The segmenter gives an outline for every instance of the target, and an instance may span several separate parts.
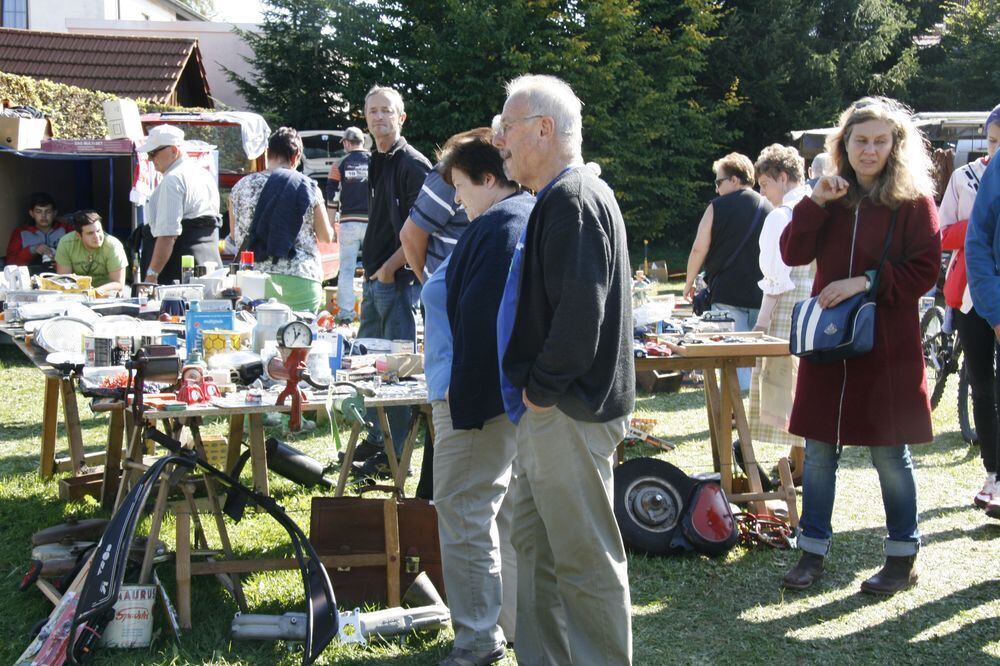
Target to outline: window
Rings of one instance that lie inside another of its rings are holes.
[[[28,26],[28,19],[27,0],[0,0],[0,26],[10,28],[17,28],[26,29]]]

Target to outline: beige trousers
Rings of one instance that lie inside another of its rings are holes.
[[[517,468],[519,475],[515,496],[513,543],[518,555],[518,605],[516,654],[520,666],[565,665],[630,665],[632,650],[630,596],[624,547],[613,511],[612,454],[627,430],[625,417],[605,423],[577,422],[556,409],[539,414],[528,411],[517,426]]]
[[[434,497],[437,513],[444,581],[455,634],[455,647],[481,652],[489,651],[507,641],[513,642],[516,613],[516,561],[510,539],[512,500],[508,488],[512,478],[512,463],[515,452],[515,428],[504,413],[486,422],[482,430],[454,430],[447,401],[434,401],[431,405],[435,434],[433,466]]]

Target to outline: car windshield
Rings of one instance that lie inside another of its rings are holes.
[[[304,152],[305,159],[320,159],[339,158],[345,154],[341,144],[341,137],[331,133],[329,134],[324,134],[302,137]]]

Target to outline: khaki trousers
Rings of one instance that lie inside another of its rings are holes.
[[[433,401],[432,408],[435,437],[433,465],[434,499],[437,510],[444,581],[455,634],[455,647],[484,653],[513,640],[516,611],[516,561],[510,541],[512,502],[508,489],[512,476],[512,463],[515,452],[515,428],[504,413],[486,422],[482,430],[454,430],[447,401]]]
[[[571,419],[556,409],[540,414],[528,411],[517,426],[517,467],[519,475],[515,496],[512,540],[518,556],[518,625],[515,649],[520,666],[572,664],[576,666],[630,664],[632,651],[630,598],[625,551],[613,511],[612,454],[626,432],[625,417],[605,423],[588,423]]]

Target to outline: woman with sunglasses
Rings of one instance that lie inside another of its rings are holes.
[[[806,439],[799,561],[784,577],[785,588],[806,589],[822,574],[832,539],[832,522],[837,470],[843,446],[866,446],[878,475],[886,518],[885,565],[860,585],[863,592],[890,595],[916,584],[915,558],[920,547],[914,468],[908,444],[929,443],[933,438],[917,311],[919,298],[936,283],[941,252],[930,155],[907,109],[893,100],[879,97],[862,99],[841,113],[839,128],[827,139],[827,150],[833,157],[834,175],[822,176],[810,195],[795,206],[791,222],[781,237],[782,257],[789,266],[817,263],[812,293],[826,309],[862,292],[873,294],[877,307],[874,348],[867,354],[827,364],[801,359],[789,431]],[[880,272],[875,274],[888,237],[888,251]]]

